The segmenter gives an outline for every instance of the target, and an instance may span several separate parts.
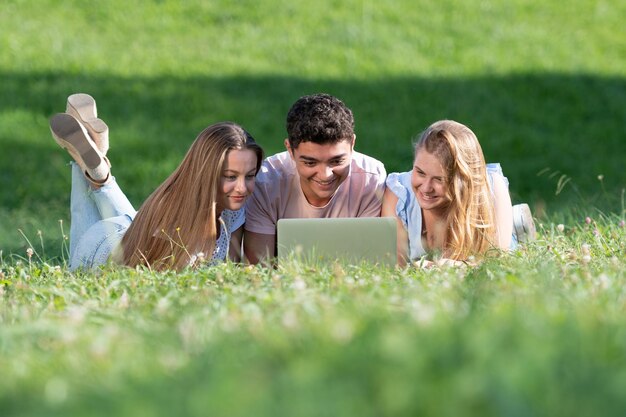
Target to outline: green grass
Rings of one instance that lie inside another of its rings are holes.
[[[568,226],[561,233],[555,224],[542,228],[542,239],[523,249],[473,268],[387,269],[364,265],[287,263],[276,270],[228,265],[176,274],[112,268],[97,274],[69,274],[62,268],[33,259],[2,265],[0,316],[0,414],[9,416],[62,415],[270,415],[490,415],[603,416],[622,415],[626,402],[623,393],[626,388],[626,330],[623,323],[626,294],[626,229],[614,217]]]
[[[624,220],[626,87],[626,3],[618,1],[409,1],[185,1],[98,2],[14,0],[0,4],[0,332],[0,415],[381,415],[623,415],[626,385],[625,264]],[[47,118],[64,109],[66,96],[83,91],[96,97],[100,114],[112,129],[110,157],[117,180],[136,206],[173,170],[197,133],[209,123],[232,119],[247,128],[269,153],[281,151],[286,111],[299,96],[321,91],[339,96],[355,111],[358,149],[382,160],[390,173],[411,167],[410,139],[434,120],[452,117],[476,131],[488,160],[502,162],[515,202],[527,201],[542,224],[538,243],[473,269],[391,270],[366,266],[289,264],[277,271],[228,265],[180,274],[111,269],[95,274],[70,274],[65,268],[69,222],[69,159],[50,137]],[[29,246],[37,252],[30,260],[25,253]]]

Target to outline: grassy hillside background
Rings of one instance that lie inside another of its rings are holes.
[[[271,0],[234,2],[110,1],[87,5],[78,1],[9,1],[0,5],[0,190],[0,250],[22,253],[27,244],[17,229],[36,241],[41,230],[48,247],[47,256],[59,256],[61,242],[60,219],[68,223],[69,157],[53,142],[48,129],[49,116],[64,110],[67,94],[87,91],[96,98],[100,115],[111,126],[111,159],[116,177],[136,207],[174,168],[199,130],[218,120],[235,120],[250,130],[269,153],[281,151],[286,111],[299,96],[322,91],[339,96],[355,111],[358,149],[382,160],[390,172],[409,169],[412,158],[410,144],[415,135],[436,119],[451,118],[467,124],[477,133],[489,161],[501,161],[508,176],[514,201],[528,201],[538,216],[564,217],[586,211],[620,212],[626,179],[623,161],[626,154],[626,35],[623,29],[626,7],[623,2],[575,0],[568,3],[533,1],[327,1],[299,3]]]

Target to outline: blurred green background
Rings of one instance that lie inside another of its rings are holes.
[[[626,2],[579,0],[567,2],[532,0],[494,1],[370,1],[364,0],[301,2],[268,0],[264,1],[106,1],[88,4],[81,1],[6,1],[0,8],[0,251],[23,253],[27,239],[45,244],[44,256],[60,257],[62,237],[59,219],[69,231],[69,157],[49,136],[48,117],[64,110],[67,95],[86,91],[97,99],[99,113],[112,130],[110,156],[114,174],[136,208],[176,166],[199,130],[219,120],[237,121],[253,134],[269,154],[282,150],[285,113],[299,96],[324,91],[341,98],[355,112],[358,150],[383,160],[389,172],[408,170],[412,162],[411,140],[433,121],[447,117],[468,124],[478,135],[488,161],[500,161],[510,181],[513,200],[529,202],[536,216],[556,218],[594,212],[623,212],[626,146]]]

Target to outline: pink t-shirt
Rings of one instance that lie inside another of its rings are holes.
[[[384,166],[380,161],[360,153],[353,151],[349,175],[341,184],[329,202],[323,208],[310,205],[303,194],[295,163],[286,150],[263,160],[262,168],[257,175],[254,192],[247,200],[245,230],[256,233],[271,235],[276,235],[276,222],[282,218],[324,218],[347,217],[380,217],[386,174]]]

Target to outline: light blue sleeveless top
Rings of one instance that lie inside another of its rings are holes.
[[[396,207],[396,215],[402,222],[408,233],[409,241],[409,259],[414,260],[419,259],[425,255],[426,251],[422,244],[422,214],[421,209],[413,191],[411,180],[412,171],[401,173],[393,173],[389,174],[386,180],[386,186],[397,196],[398,200]],[[503,174],[500,163],[491,163],[486,165],[487,171],[487,177],[493,190],[493,177],[497,175],[501,176],[508,188],[509,183],[507,178]],[[516,246],[516,236],[513,236],[512,247]]]

